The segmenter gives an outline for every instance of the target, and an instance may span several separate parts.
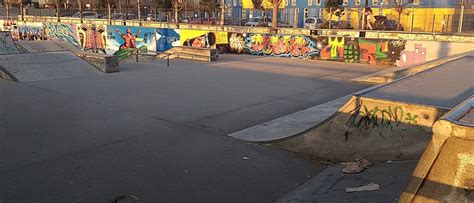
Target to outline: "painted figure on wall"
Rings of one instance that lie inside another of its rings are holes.
[[[119,31],[119,29],[114,30],[117,32],[119,36],[121,36],[124,41],[124,42],[120,47],[119,49],[130,48],[136,48],[136,40],[138,36],[141,32],[141,30],[139,30],[134,34],[133,34],[131,29],[126,29],[126,33],[125,34]]]
[[[216,38],[214,33],[210,32],[209,32],[205,34],[191,39],[186,39],[188,40],[184,41],[183,46],[189,46],[201,48],[209,48],[214,45],[216,44]]]
[[[125,59],[133,53],[135,49],[142,53],[146,53],[149,51],[156,51],[156,29],[147,27],[121,26],[116,26],[112,25],[107,27],[107,41],[106,52],[109,54],[113,54],[119,57],[119,59]]]
[[[182,46],[188,46],[206,48],[217,48],[217,45],[222,45],[226,44],[227,45],[229,43],[228,38],[228,32],[216,31],[198,30],[194,30],[180,29],[180,42]]]
[[[107,52],[105,51],[106,45],[106,32],[105,27],[92,25],[91,26],[85,25],[83,25],[78,28],[78,34],[82,49],[86,51],[90,50],[93,52],[98,53],[99,51],[105,54]]]

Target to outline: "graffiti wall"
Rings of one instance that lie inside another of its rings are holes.
[[[48,39],[63,41],[65,41],[75,46],[80,47],[80,44],[77,33],[76,25],[72,24],[56,23],[45,23],[44,25],[44,29],[46,33]]]
[[[77,26],[77,33],[80,45],[81,48],[86,51],[90,51],[98,53],[106,53],[106,42],[107,36],[106,27],[102,25],[95,25],[83,24]]]
[[[20,23],[14,27],[17,27],[11,31],[13,40],[17,41],[20,40],[29,40],[27,41],[36,40],[46,40],[47,38],[46,34],[44,30],[43,23],[28,22],[24,23]]]
[[[19,40],[31,40],[48,39],[66,41],[87,51],[117,55],[122,59],[128,57],[136,47],[142,52],[156,51],[163,52],[177,46],[188,46],[206,48],[218,48],[220,52],[227,51],[231,53],[286,57],[304,59],[327,60],[349,63],[359,63],[375,65],[400,66],[411,66],[451,55],[468,51],[474,49],[474,44],[447,42],[421,41],[412,40],[376,39],[358,38],[347,36],[320,36],[250,33],[246,33],[199,30],[143,27],[108,25],[49,23],[28,23],[24,24],[13,21],[2,21],[2,29],[12,30],[13,38]]]
[[[116,55],[121,59],[125,58],[132,54],[135,48],[139,49],[140,52],[145,53],[149,51],[156,51],[156,32],[155,28],[144,27],[124,26],[107,26],[107,30],[106,51],[107,54],[112,54]]]
[[[180,46],[180,33],[179,29],[169,29],[165,28],[161,29],[162,28],[157,28],[156,31],[156,48],[158,52],[163,52],[168,50],[176,46]]]

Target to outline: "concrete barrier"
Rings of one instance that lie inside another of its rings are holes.
[[[474,108],[474,96],[471,97],[442,117],[433,125],[433,137],[424,152],[410,180],[400,198],[398,202],[474,202],[474,147]]]
[[[107,55],[95,53],[85,52],[76,52],[75,54],[104,73],[108,73],[119,72],[119,61],[117,56],[111,55]]]

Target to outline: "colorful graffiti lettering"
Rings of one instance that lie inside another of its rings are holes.
[[[407,66],[422,63],[426,61],[426,48],[423,48],[422,44],[416,44],[414,45],[414,49],[413,51],[409,51],[405,50],[401,51],[401,55],[399,63],[400,66]]]
[[[349,129],[350,126],[353,126],[357,128],[376,129],[381,137],[384,137],[383,133],[382,133],[384,129],[389,129],[393,132],[394,127],[398,127],[402,123],[413,124],[417,124],[418,115],[413,114],[409,112],[404,112],[403,108],[398,106],[394,107],[389,106],[386,108],[380,108],[376,106],[369,110],[369,108],[365,105],[359,105],[352,111],[353,113],[350,117],[346,123],[346,129]],[[345,135],[346,142],[350,133],[350,132],[346,130]]]
[[[168,50],[175,46],[180,46],[180,37],[179,30],[175,29],[165,29],[157,28],[156,31],[157,37],[157,43],[156,47],[158,52],[163,52]]]
[[[79,41],[77,37],[76,26],[71,24],[55,23],[45,23],[45,31],[47,35],[48,39],[52,39],[61,41],[65,41],[75,46],[80,47],[80,45]]]
[[[229,39],[229,48],[231,52],[236,53],[241,53],[244,51],[245,47],[245,35],[238,33],[231,33]]]
[[[46,40],[47,38],[46,34],[44,30],[43,25],[42,23],[22,23],[18,25],[17,24],[17,29],[12,30],[12,36],[13,40],[17,41],[22,40],[28,41],[37,40]]]
[[[395,40],[379,40],[359,39],[360,57],[360,61],[363,63],[373,64],[394,65],[400,59],[400,55],[401,51],[405,48],[405,41]]]
[[[82,49],[86,51],[91,50],[97,54],[100,50],[102,53],[106,53],[105,49],[106,47],[106,40],[107,36],[106,33],[106,29],[104,26],[88,25],[84,24],[77,27],[80,44]]]
[[[327,44],[326,46],[321,49],[320,59],[336,59],[340,60],[343,59],[344,55],[344,50],[345,38],[343,37],[328,37]]]
[[[311,58],[315,55],[319,54],[319,51],[315,47],[316,43],[307,36],[297,35],[281,35],[259,34],[251,34],[246,37],[245,48],[248,49],[251,54],[258,55],[266,55],[286,57],[303,58],[301,59]]]

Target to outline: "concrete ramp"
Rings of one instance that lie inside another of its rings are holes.
[[[260,143],[286,150],[313,156],[342,160],[352,160],[356,154],[372,160],[391,160],[418,159],[432,135],[431,129],[435,121],[451,109],[474,93],[474,82],[472,78],[474,71],[471,65],[474,61],[473,56],[466,56],[460,59],[452,61],[414,76],[406,77],[390,83],[376,86],[356,93],[351,96],[345,97],[305,110],[230,134],[230,136],[247,141]]]
[[[96,74],[100,73],[96,68],[81,59],[74,54],[68,51],[60,51],[58,52],[43,52],[7,55],[0,55],[0,70],[12,80],[22,82],[29,82],[72,77]]]
[[[471,97],[438,120],[433,127],[433,137],[418,163],[417,167],[414,171],[410,180],[400,198],[398,202],[474,202],[474,146],[474,107],[474,97]]]
[[[22,47],[26,50],[31,53],[40,52],[62,51],[67,50],[59,46],[54,42],[52,41],[46,40],[44,41],[17,41],[16,43]]]
[[[17,48],[13,40],[10,32],[4,31],[0,31],[0,55],[11,54],[17,54],[21,52],[17,49]]]

